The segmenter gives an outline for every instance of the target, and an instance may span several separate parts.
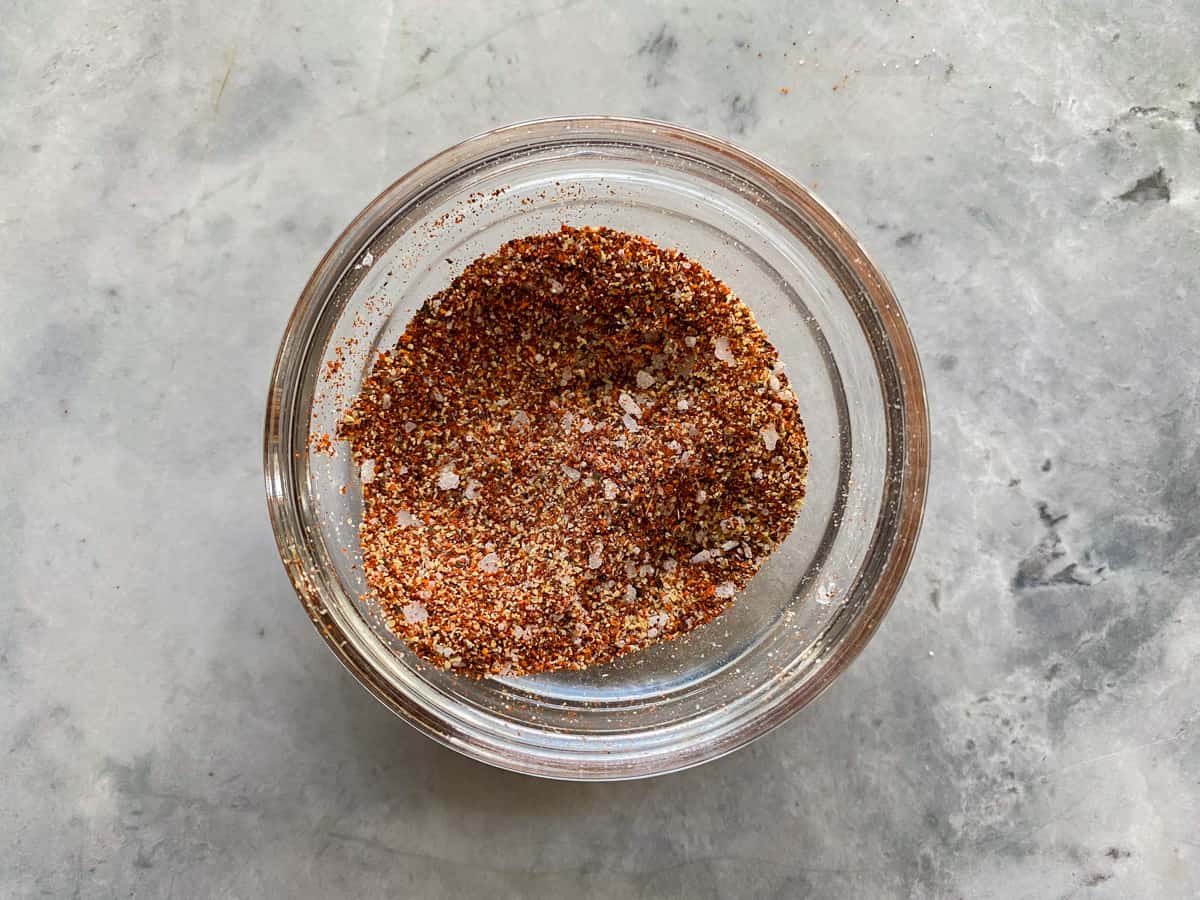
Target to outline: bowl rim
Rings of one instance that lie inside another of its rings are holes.
[[[307,281],[286,324],[270,379],[264,431],[264,479],[271,522],[281,559],[302,605],[333,654],[379,701],[430,738],[469,757],[514,772],[567,780],[590,781],[620,780],[666,774],[720,758],[773,730],[819,696],[865,648],[892,604],[911,561],[922,522],[929,476],[929,422],[923,375],[915,344],[891,287],[850,231],[810,190],[763,159],[727,141],[680,125],[648,119],[608,116],[537,118],[488,130],[448,147],[399,177],[367,204],[329,247]],[[304,361],[314,324],[351,265],[395,215],[462,168],[524,146],[537,147],[568,132],[580,142],[605,136],[628,141],[672,142],[715,157],[771,193],[772,197],[801,212],[813,225],[825,251],[854,273],[891,354],[891,389],[899,394],[888,414],[900,424],[888,423],[888,454],[900,480],[889,544],[867,598],[813,676],[720,741],[694,746],[681,756],[659,750],[610,763],[564,758],[558,753],[506,755],[504,746],[482,743],[393,686],[370,664],[328,610],[318,581],[308,571],[316,562],[305,546],[307,537],[292,469],[295,456],[307,450],[295,444],[288,414],[302,386]]]

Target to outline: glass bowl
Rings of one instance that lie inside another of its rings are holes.
[[[843,225],[800,184],[736,146],[674,125],[615,117],[542,120],[500,128],[443,151],[387,188],[345,230],[315,269],[287,325],[271,381],[265,436],[265,474],[270,513],[283,562],[312,621],[341,661],[378,699],[425,734],[471,757],[510,770],[563,779],[606,780],[676,771],[726,754],[778,725],[817,696],[865,646],[891,604],[913,552],[924,505],[928,464],[928,422],[918,357],[898,304],[887,283]],[[427,665],[389,632],[369,595],[359,565],[360,484],[347,445],[328,441],[344,408],[355,396],[377,350],[392,347],[423,300],[447,285],[468,261],[515,237],[557,229],[561,224],[606,226],[646,236],[703,264],[748,304],[780,353],[800,402],[811,454],[807,499],[792,533],[726,613],[689,634],[591,670],[512,678],[469,679]]]

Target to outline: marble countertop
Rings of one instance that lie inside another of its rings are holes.
[[[490,2],[318,4],[87,3],[5,3],[0,38],[0,465],[1,896],[338,896],[1175,898],[1200,894],[1200,127],[1199,8],[1193,1],[752,3],[526,2],[512,15]],[[827,693],[783,728],[729,758],[676,776],[618,785],[552,784],[491,770],[434,745],[380,707],[332,658],[298,607],[274,549],[261,484],[261,428],[267,379],[283,324],[305,279],[337,232],[382,186],[434,151],[494,124],[590,111],[661,117],[732,138],[811,184],[862,240],[900,295],[925,362],[933,426],[932,488],[917,557],[892,613],[865,653]]]

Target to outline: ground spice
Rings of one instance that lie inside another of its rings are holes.
[[[468,266],[447,289],[426,300],[393,350],[379,354],[361,392],[340,421],[337,437],[350,441],[361,475],[364,509],[360,538],[365,576],[390,628],[426,660],[470,676],[520,674],[594,665],[688,631],[722,612],[791,529],[804,497],[808,447],[796,400],[775,351],[745,305],[699,264],[640,237],[612,230],[564,227],[559,232],[514,240]]]

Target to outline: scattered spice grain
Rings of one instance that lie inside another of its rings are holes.
[[[745,305],[699,264],[643,238],[605,228],[563,228],[557,232],[518,239],[469,264],[447,289],[426,300],[392,351],[381,353],[338,429],[362,469],[364,512],[360,533],[364,573],[390,628],[424,660],[475,677],[585,668],[686,632],[720,615],[792,528],[805,493],[807,442],[796,399],[773,348]]]

